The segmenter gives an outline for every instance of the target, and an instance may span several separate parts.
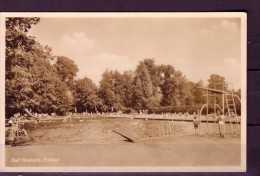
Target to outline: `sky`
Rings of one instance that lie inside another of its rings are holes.
[[[78,78],[89,77],[97,84],[101,79],[102,73],[107,69],[117,70],[121,72],[129,70],[134,70],[140,61],[146,58],[153,58],[156,64],[169,64],[173,66],[184,74],[188,80],[195,82],[202,80],[206,84],[211,74],[218,74],[225,77],[227,82],[232,82],[235,89],[241,88],[240,64],[241,60],[241,41],[240,37],[241,30],[239,18],[176,18],[172,17],[164,18],[135,18],[131,17],[125,18],[120,17],[108,18],[101,17],[61,18],[45,17],[40,19],[40,23],[30,29],[29,35],[34,36],[42,44],[50,46],[53,50],[53,54],[57,56],[65,56],[73,60],[78,65],[79,71],[77,75]]]

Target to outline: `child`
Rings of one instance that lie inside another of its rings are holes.
[[[224,114],[222,116],[218,110],[217,114],[218,116],[218,120],[220,135],[220,137],[223,138],[225,137],[224,128],[225,123],[225,119]]]
[[[197,115],[195,114],[193,122],[194,125],[195,135],[199,135],[198,130],[200,122]]]
[[[19,127],[19,129],[18,134],[26,136],[29,134],[27,132],[24,128],[24,124],[20,124]]]

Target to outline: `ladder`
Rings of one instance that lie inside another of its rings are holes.
[[[237,117],[237,112],[234,98],[233,89],[231,93],[226,93],[225,96],[226,103],[228,112],[228,116],[230,121],[231,131],[232,135],[234,134],[233,130],[233,126],[232,123],[233,123],[231,119],[234,118],[236,119],[236,126],[238,134],[238,135],[240,134],[240,130]]]

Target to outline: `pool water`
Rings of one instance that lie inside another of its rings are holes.
[[[152,120],[142,120],[119,118],[115,118],[111,119],[107,118],[86,118],[84,119],[73,119],[64,124],[60,121],[41,122],[37,124],[33,123],[28,123],[25,127],[31,140],[30,141],[31,144],[88,144],[96,144],[117,143],[126,142],[124,138],[118,134],[112,131],[116,131],[132,138],[139,139],[143,139],[163,136],[168,135],[176,135],[182,132],[183,133],[188,126],[192,126],[192,123],[185,123],[164,121]]]

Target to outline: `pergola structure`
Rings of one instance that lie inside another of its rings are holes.
[[[208,85],[207,87],[198,87],[196,88],[204,90],[207,92],[206,95],[202,95],[206,97],[206,104],[203,105],[199,111],[199,119],[201,116],[202,112],[206,107],[206,119],[207,123],[206,128],[206,132],[208,135],[208,127],[209,109],[209,105],[210,103],[209,98],[212,97],[214,98],[213,107],[214,105],[214,117],[218,117],[216,116],[217,112],[217,107],[220,111],[221,113],[221,110],[224,116],[225,114],[225,109],[227,109],[227,117],[229,120],[232,135],[233,137],[234,132],[233,127],[233,123],[232,118],[235,118],[236,125],[238,133],[239,135],[240,133],[240,131],[238,123],[237,113],[235,99],[236,97],[239,101],[241,105],[241,101],[239,97],[233,93],[233,87],[232,83],[228,83],[223,82],[221,83],[217,84],[222,86],[222,90],[217,89],[213,88],[208,88],[212,85],[215,87],[216,84],[213,84]],[[218,97],[221,96],[221,105],[217,104],[216,99],[216,97]],[[216,133],[216,120],[218,119],[214,118],[214,133]],[[230,84],[232,88],[231,91],[227,91],[226,88]],[[225,134],[225,129],[224,132]]]

